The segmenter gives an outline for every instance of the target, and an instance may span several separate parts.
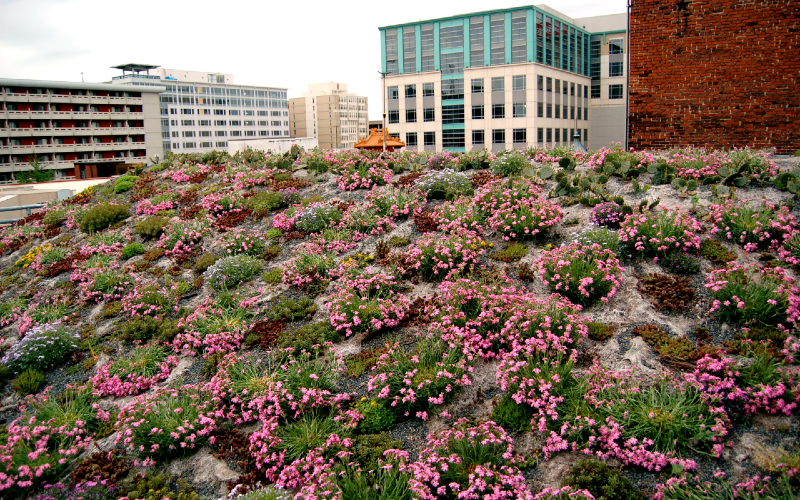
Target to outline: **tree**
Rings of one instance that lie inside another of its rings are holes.
[[[27,160],[32,170],[20,172],[17,176],[20,182],[47,182],[54,179],[54,174],[53,170],[47,170],[46,167],[47,164],[38,157],[38,155],[28,156]]]

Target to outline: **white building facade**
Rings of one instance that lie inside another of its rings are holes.
[[[115,67],[123,70],[123,75],[112,78],[112,84],[159,85],[166,89],[160,96],[160,119],[163,150],[178,153],[199,153],[215,150],[226,151],[229,139],[276,138],[288,138],[290,134],[287,92],[287,88],[235,84],[231,74],[177,70],[145,65],[123,65]]]
[[[335,82],[310,84],[300,98],[289,99],[290,130],[292,137],[314,137],[318,139],[319,147],[323,149],[351,149],[358,140],[368,135],[368,98],[348,92],[346,84]]]

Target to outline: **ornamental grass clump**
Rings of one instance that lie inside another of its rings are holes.
[[[0,362],[8,368],[11,373],[17,374],[30,368],[43,372],[53,369],[80,347],[80,335],[76,332],[71,331],[67,325],[56,322],[43,324],[33,328],[20,340],[8,349]]]
[[[94,388],[94,394],[98,396],[113,396],[120,397],[137,394],[149,389],[158,383],[167,379],[173,367],[178,365],[177,357],[168,355],[167,348],[154,344],[147,346],[137,346],[130,355],[112,362],[99,368],[96,375],[89,379]]]
[[[516,464],[524,463],[524,457],[514,454],[513,439],[499,426],[491,421],[472,427],[466,419],[460,419],[449,429],[428,437],[427,447],[422,451],[418,460],[405,467],[410,476],[409,483],[411,490],[420,498],[511,498],[525,500],[533,500],[533,495],[526,486],[526,481]]]
[[[606,302],[615,295],[621,283],[621,277],[624,269],[619,266],[619,262],[614,252],[597,245],[586,246],[579,243],[572,243],[546,252],[533,262],[544,284],[549,286],[551,290],[566,297],[576,304],[589,305],[599,300]]]
[[[260,273],[263,267],[263,262],[260,260],[245,254],[240,254],[229,257],[225,257],[217,261],[209,267],[203,274],[204,282],[209,284],[213,288],[217,290],[232,288],[243,282],[248,281]]]
[[[746,251],[751,252],[758,250],[777,250],[784,242],[798,232],[797,219],[789,213],[789,209],[785,206],[777,207],[773,204],[764,200],[761,207],[754,207],[745,200],[735,202],[729,200],[721,205],[710,205],[709,210],[713,225],[711,234],[718,234],[722,239],[736,242],[743,246]]]
[[[775,326],[791,330],[800,319],[800,292],[795,285],[795,280],[781,267],[763,267],[753,264],[745,266],[732,262],[727,267],[714,270],[707,278],[705,286],[715,299],[709,312],[716,312],[722,321],[733,323],[740,323],[750,326]]]
[[[80,224],[81,230],[86,233],[93,233],[105,229],[113,224],[130,216],[127,206],[112,204],[100,204],[90,209],[84,214]]]
[[[471,195],[473,191],[472,185],[467,175],[449,168],[437,171],[427,173],[418,179],[415,184],[415,188],[423,192],[428,199],[440,199],[453,200],[463,195]]]
[[[391,328],[398,325],[410,308],[409,300],[398,291],[402,288],[396,278],[390,275],[382,273],[372,274],[366,273],[362,276],[351,278],[342,278],[338,284],[336,292],[331,296],[327,305],[330,316],[330,323],[337,331],[344,332],[348,337],[356,333],[366,333],[369,337],[387,328]]]
[[[627,246],[629,250],[644,256],[656,256],[660,257],[672,252],[682,251],[691,253],[700,250],[700,239],[699,234],[702,229],[701,223],[686,213],[676,210],[669,210],[662,207],[654,207],[654,209],[637,209],[631,214],[627,215],[618,232],[620,242]]]

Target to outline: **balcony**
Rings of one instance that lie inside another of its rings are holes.
[[[143,135],[146,130],[142,127],[79,127],[52,128],[48,127],[46,128],[4,128],[0,129],[0,133],[12,138],[25,137],[33,137],[54,136],[59,137],[81,135]]]

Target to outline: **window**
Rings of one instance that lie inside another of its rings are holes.
[[[609,85],[609,99],[623,99],[623,84],[617,84],[615,85]]]
[[[428,96],[434,96],[434,83],[423,83],[422,92],[423,97]]]
[[[527,143],[527,129],[513,129],[512,135],[513,143]]]
[[[462,74],[464,71],[464,57],[463,52],[457,52],[459,53],[443,54],[442,53],[440,61],[442,75],[455,74]]]
[[[187,137],[192,138],[190,137],[195,137],[195,132],[193,131],[183,131],[182,133],[182,137]]]
[[[512,90],[526,90],[526,75],[517,75],[512,77]]]
[[[553,116],[552,109],[553,105],[549,103],[546,106],[546,117],[548,118],[552,118]]]
[[[405,97],[408,98],[415,98],[416,96],[416,85],[412,84],[413,85],[406,85],[405,88]]]
[[[399,110],[390,110],[388,113],[388,123],[392,124],[396,124],[399,123]]]
[[[552,142],[553,137],[552,134],[552,130],[551,128],[547,128],[546,131],[546,142],[549,144],[553,143]]]
[[[224,109],[215,109],[214,111],[214,115],[224,115],[226,114]]]
[[[609,62],[609,77],[618,77],[623,76],[623,62]]]
[[[588,113],[588,107],[584,107],[583,120],[589,120]]]
[[[559,119],[562,117],[560,116],[561,106],[559,105],[555,105],[555,116],[553,116],[557,119]],[[564,117],[566,118],[566,112]]]
[[[561,142],[561,138],[560,135],[561,129],[556,128],[555,131],[555,141],[556,143],[560,143]]]
[[[619,38],[617,39],[610,39],[608,43],[609,43],[609,54],[624,54],[624,39]]]
[[[199,125],[202,126],[211,126],[211,120],[199,120]]]
[[[255,126],[255,121],[251,120],[245,120],[244,122],[244,126]]]
[[[485,65],[484,44],[484,21],[483,17],[475,17],[470,19],[470,58],[472,67],[480,67]]]
[[[570,109],[570,119],[575,119],[575,106],[571,106]],[[580,108],[578,108],[578,115],[577,119],[580,119]],[[566,111],[566,106],[565,108],[565,113]],[[565,119],[566,117],[566,112],[565,114]]]
[[[562,87],[562,92],[564,96],[568,95],[568,82],[564,81]]]
[[[256,135],[254,130],[247,130],[249,131],[245,131],[245,136],[254,136]]]
[[[583,97],[586,98],[588,98],[587,92],[587,88],[585,85],[583,88],[584,93]]]
[[[544,90],[544,77],[541,75],[537,75],[537,86],[538,90]]]
[[[465,148],[465,131],[462,129],[458,130],[443,130],[442,133],[443,140],[442,145],[443,148]]]
[[[472,119],[475,120],[480,120],[484,119],[484,106],[482,105],[476,105],[472,106]]]
[[[227,147],[227,142],[216,142],[216,147],[225,148]]]
[[[190,108],[182,108],[181,110],[181,114],[190,115],[194,114],[194,110]]]
[[[241,126],[241,121],[239,120],[231,120],[230,123],[231,126]]]
[[[505,130],[503,129],[494,129],[492,132],[492,144],[505,144]]]
[[[421,61],[421,68],[423,72],[433,71],[435,70],[434,51],[434,28],[433,23],[422,25],[420,31],[420,39],[422,60]]]
[[[560,84],[560,80],[556,79],[555,82],[555,87],[554,92],[559,94],[561,86]]]
[[[570,83],[570,95],[575,96],[575,83]],[[580,95],[580,83],[578,86],[578,95]]]
[[[460,105],[456,105],[442,106],[442,123],[447,124],[464,123],[464,105],[462,104]]]
[[[472,145],[474,146],[478,145],[483,146],[485,143],[485,130],[472,130]]]
[[[493,104],[492,107],[492,118],[495,119],[500,119],[505,118],[505,108],[504,104]]]
[[[219,131],[215,131],[215,136],[218,137],[225,137],[226,135],[226,131],[222,130],[222,131],[217,130]]]
[[[411,133],[407,133],[406,136],[406,142],[407,146],[416,146],[418,145],[417,140],[417,134],[418,133],[415,132]]]
[[[460,48],[463,47],[463,40],[464,30],[463,25],[458,25],[456,26],[446,27],[440,28],[440,49]]]
[[[599,80],[597,81],[593,81],[591,85],[591,98],[600,98],[601,96],[601,91],[600,84]]]
[[[434,108],[425,108],[424,111],[424,122],[431,122],[435,121],[435,112]]]
[[[259,121],[258,124],[260,126],[268,126],[268,121],[264,120],[265,121]]]
[[[505,91],[505,87],[504,83],[505,81],[504,77],[493,77],[491,81],[492,87],[492,92],[503,92]]]
[[[540,102],[538,102],[537,105],[537,117],[541,117],[540,118],[544,117],[544,103]]]
[[[511,13],[511,63],[522,63],[527,62],[527,15],[526,11],[519,11]]]
[[[505,64],[505,14],[493,14],[490,18],[490,57],[491,65],[501,65]]]
[[[435,141],[435,132],[424,132],[424,136],[423,138],[425,147],[426,146],[435,146],[436,142]]]
[[[447,80],[442,80],[442,100],[463,99],[464,97],[464,79],[449,79]]]
[[[232,131],[231,130],[230,135],[234,137],[238,137],[241,136],[241,131]]]
[[[481,79],[472,79],[471,82],[471,91],[473,94],[478,93],[483,93],[484,91],[484,81],[481,77]]]
[[[211,137],[211,131],[200,131],[199,134],[200,137]]]
[[[385,31],[385,43],[386,65],[386,73],[391,75],[394,74],[399,74],[398,51],[398,36],[397,29],[390,29]]]
[[[196,148],[196,143],[194,142],[184,142],[183,144],[183,148],[186,149],[191,149]]]
[[[548,92],[552,92],[553,90],[553,79],[549,77],[547,77],[547,90]]]
[[[391,86],[393,87],[388,87],[388,99],[393,100],[395,100],[399,98],[399,91],[397,86]]]
[[[544,142],[544,129],[542,128],[538,128],[537,131],[537,141],[539,144],[543,144]]]
[[[513,117],[516,118],[522,118],[526,117],[526,103],[514,103],[513,106]]]
[[[406,123],[417,123],[417,110],[415,109],[407,109],[406,112]]]
[[[161,125],[164,126],[168,126],[169,124],[169,119],[161,119]]]
[[[404,29],[403,32],[404,60],[404,73],[408,74],[411,73],[416,73],[416,38],[414,29]]]

